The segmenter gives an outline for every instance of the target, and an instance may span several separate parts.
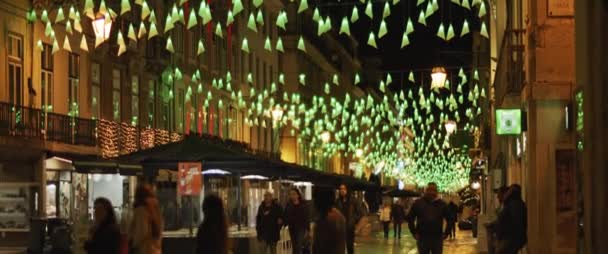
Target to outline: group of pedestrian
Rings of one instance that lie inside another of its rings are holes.
[[[384,236],[385,240],[389,238],[389,231],[391,221],[393,224],[393,236],[396,240],[401,238],[401,229],[402,225],[405,221],[406,217],[405,207],[401,203],[400,201],[396,201],[392,206],[386,201],[384,205],[380,211],[380,220],[383,224]]]
[[[258,210],[256,227],[258,238],[261,244],[262,253],[276,253],[276,246],[280,238],[280,231],[283,226],[288,226],[293,254],[310,253],[337,253],[342,254],[346,252],[350,254],[354,253],[354,242],[356,226],[364,215],[362,205],[351,196],[346,185],[342,184],[339,188],[339,197],[335,199],[335,189],[315,189],[314,196],[314,206],[317,216],[313,233],[310,228],[310,210],[298,189],[294,188],[289,191],[289,200],[283,212],[271,193],[266,193],[263,201]]]
[[[132,219],[128,227],[127,238],[122,237],[119,225],[117,221],[115,212],[111,203],[107,198],[99,197],[94,202],[94,216],[93,225],[90,231],[89,238],[85,243],[84,247],[88,254],[121,254],[125,253],[140,254],[161,254],[162,227],[162,223],[158,201],[150,185],[142,184],[136,190]]]

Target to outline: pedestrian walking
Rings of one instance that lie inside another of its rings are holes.
[[[196,247],[195,254],[229,254],[228,233],[228,229],[223,200],[216,195],[212,194],[206,197],[203,201],[202,208],[204,217],[202,222],[199,226],[196,238]]]
[[[259,207],[256,219],[256,225],[257,237],[261,245],[261,253],[264,254],[269,253],[276,254],[277,247],[277,243],[280,239],[280,230],[283,223],[282,219],[283,215],[283,211],[282,209],[273,198],[273,194],[267,191],[264,195],[264,200]]]
[[[387,200],[380,210],[380,220],[383,225],[384,234],[384,238],[388,240],[389,234],[389,228],[391,220],[391,207]]]
[[[498,201],[498,206],[495,211],[495,214],[491,214],[497,217],[496,219],[490,222],[485,224],[487,230],[488,238],[488,254],[492,254],[496,253],[499,245],[497,234],[497,229],[496,227],[498,223],[498,217],[504,205],[504,199],[509,187],[502,186],[494,190]]]
[[[442,254],[443,248],[443,241],[447,236],[450,229],[448,225],[444,232],[443,227],[444,220],[447,222],[449,215],[446,203],[439,198],[438,197],[438,188],[436,183],[430,182],[427,186],[423,197],[415,201],[408,216],[408,222],[410,231],[417,241],[418,253],[421,254]]]
[[[303,252],[305,239],[309,237],[310,216],[309,209],[302,197],[300,191],[296,188],[292,188],[289,192],[289,201],[285,209],[284,222],[288,226],[292,245],[293,254],[300,254]]]
[[[451,239],[455,239],[456,237],[456,225],[455,227],[458,217],[458,207],[452,200],[448,205],[449,216],[448,225],[449,223],[448,228],[450,228],[449,234],[449,238]]]
[[[346,245],[346,220],[342,214],[334,207],[334,202],[335,192],[331,189],[321,189],[315,190],[314,197],[314,201],[318,216],[314,229],[313,249],[312,250],[312,254],[344,254]]]
[[[499,244],[497,254],[515,254],[527,244],[527,210],[525,202],[522,199],[521,186],[515,184],[510,186],[508,191],[505,195],[504,202],[504,206],[499,215],[498,218],[496,227]]]
[[[94,224],[90,232],[89,240],[86,241],[84,247],[88,254],[119,254],[121,245],[121,236],[115,213],[111,202],[105,198],[97,198],[94,202]]]
[[[133,213],[129,234],[130,254],[160,254],[162,251],[162,233],[163,227],[158,200],[151,185],[147,184],[141,184],[136,189]]]
[[[339,196],[336,202],[336,207],[344,216],[346,220],[346,248],[348,254],[353,254],[354,252],[355,231],[356,227],[360,220],[363,216],[362,208],[359,202],[354,199],[345,184],[341,184],[339,187]]]
[[[393,223],[394,231],[394,238],[396,239],[400,239],[401,237],[401,231],[402,225],[405,220],[406,215],[405,212],[405,208],[402,206],[400,201],[396,201],[391,210],[391,219]]]

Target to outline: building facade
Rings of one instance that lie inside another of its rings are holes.
[[[580,164],[576,161],[581,157],[577,150],[575,124],[575,98],[579,86],[575,80],[575,64],[574,1],[537,1],[515,0],[513,1],[491,1],[492,10],[491,25],[492,75],[494,110],[498,109],[513,108],[522,110],[522,131],[520,135],[499,136],[494,133],[492,139],[492,181],[494,189],[500,185],[521,184],[528,210],[528,236],[527,253],[576,253],[578,231],[577,222],[580,193],[578,187],[577,176],[580,171]],[[496,114],[492,119],[493,129],[497,129]],[[486,200],[496,204],[490,194]]]

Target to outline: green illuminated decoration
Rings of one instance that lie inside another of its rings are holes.
[[[517,135],[521,134],[522,128],[522,113],[520,109],[496,109],[496,131],[497,135]]]

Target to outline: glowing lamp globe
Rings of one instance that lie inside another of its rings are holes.
[[[325,131],[321,133],[321,140],[324,142],[322,143],[327,143],[329,142],[331,138],[331,134],[327,131]]]
[[[271,113],[272,113],[272,117],[275,122],[278,121],[280,121],[284,113],[283,109],[279,106],[277,106],[279,105],[275,106]]]
[[[445,68],[441,67],[435,67],[432,69],[431,78],[432,78],[431,89],[440,88],[444,88],[447,75]]]
[[[455,121],[451,120],[447,121],[446,121],[444,125],[447,133],[449,135],[453,134],[456,130],[457,126],[457,123]]]
[[[472,183],[471,186],[472,188],[476,190],[480,189],[481,186],[480,182],[476,181]]]
[[[363,155],[363,150],[361,149],[357,149],[355,153],[356,157],[361,158]]]
[[[106,21],[106,17],[102,17],[92,21],[92,27],[93,25],[94,32],[97,38],[101,38],[104,42],[106,40],[110,37],[110,33],[112,25],[112,21]]]

